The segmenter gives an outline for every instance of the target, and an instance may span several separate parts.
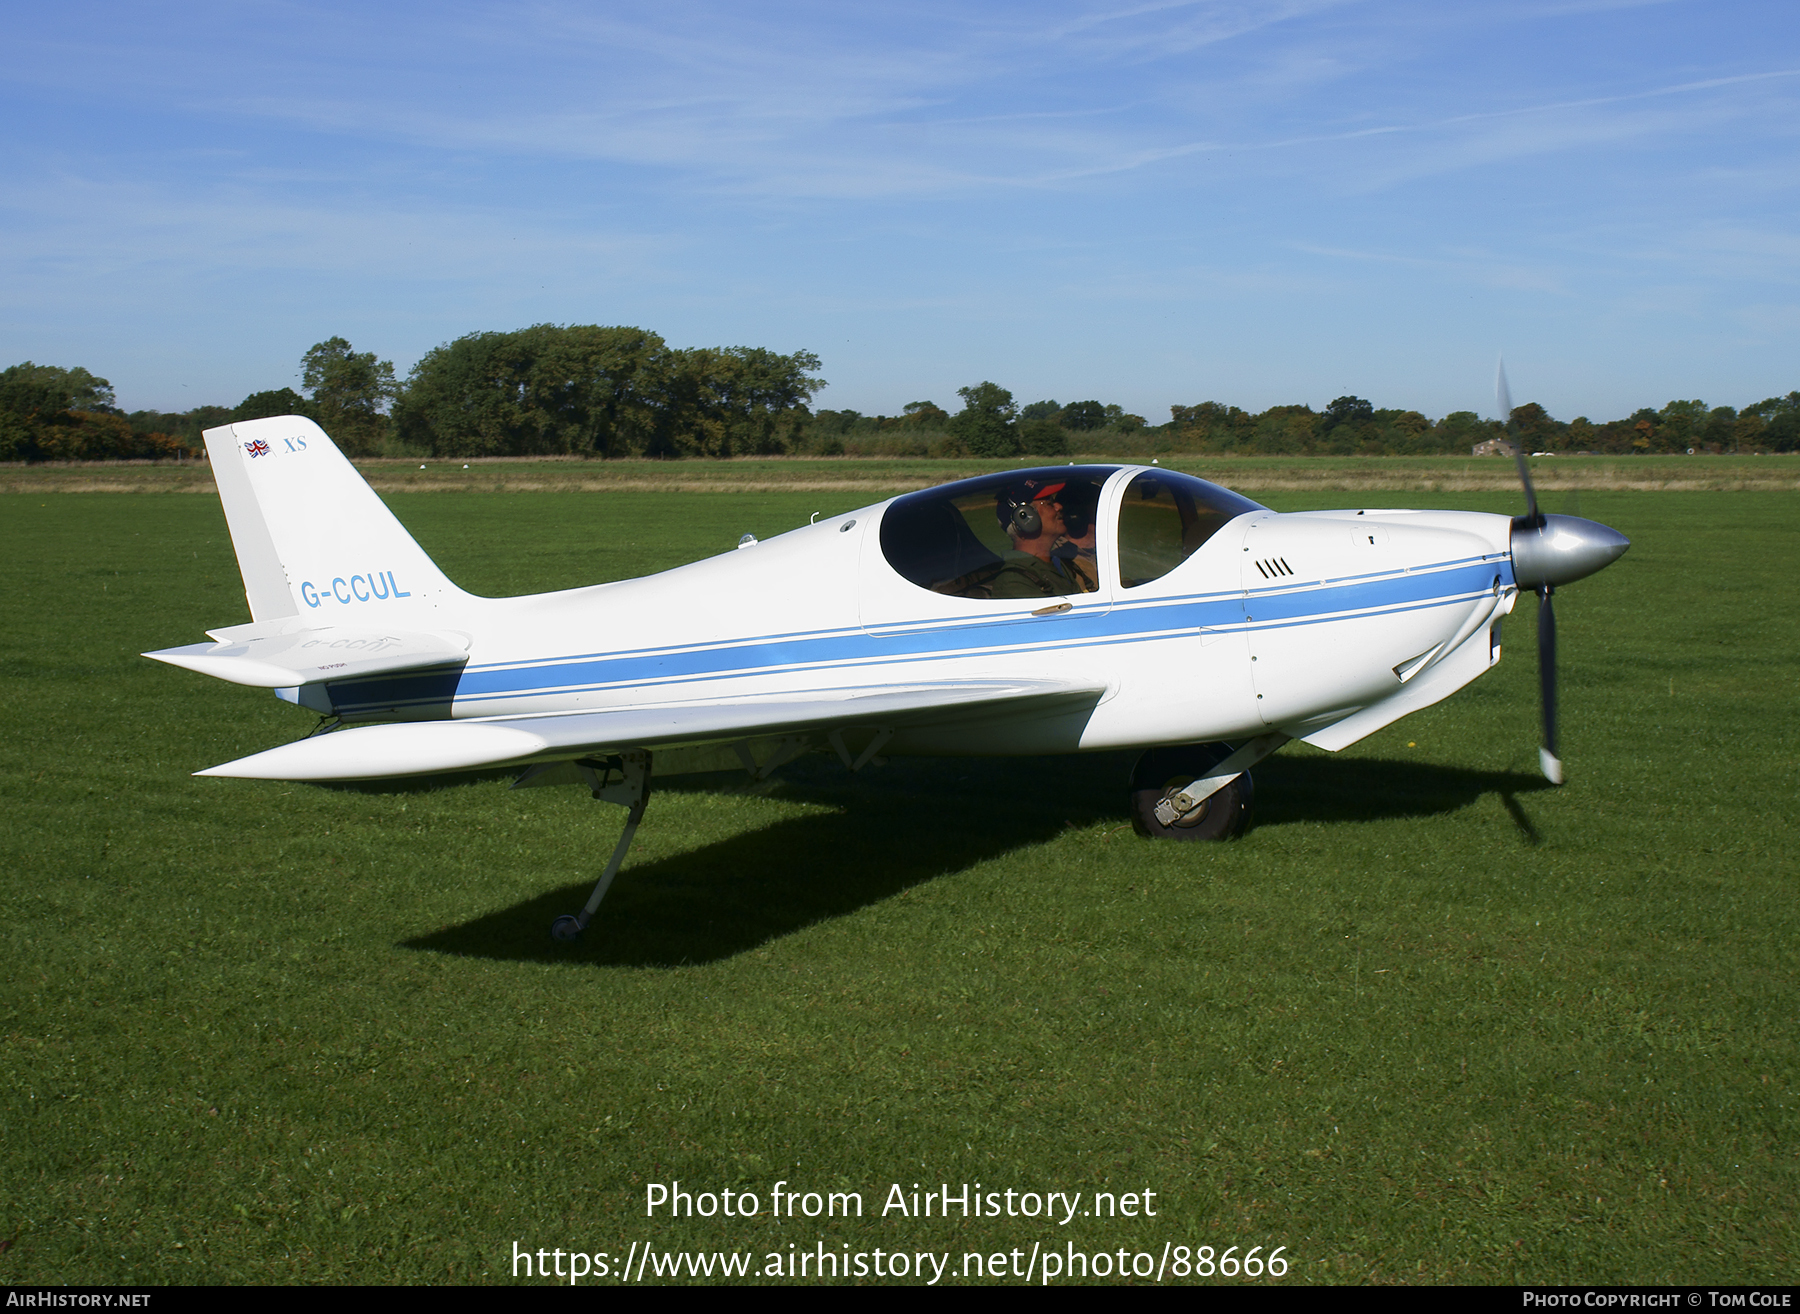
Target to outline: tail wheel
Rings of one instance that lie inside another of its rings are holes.
[[[1131,784],[1131,818],[1136,831],[1147,838],[1185,840],[1226,840],[1240,833],[1250,823],[1254,793],[1253,781],[1248,771],[1218,791],[1172,825],[1165,826],[1157,820],[1154,810],[1157,804],[1205,774],[1234,751],[1229,744],[1217,743],[1148,750],[1139,758],[1133,770]]]

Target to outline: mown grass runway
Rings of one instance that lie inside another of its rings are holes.
[[[1794,1008],[1800,525],[1792,492],[1582,492],[1581,511],[1633,537],[1621,563],[1560,593],[1567,788],[1539,780],[1530,608],[1507,623],[1507,660],[1465,692],[1336,756],[1292,746],[1257,770],[1257,826],[1229,846],[1149,845],[1124,825],[1125,758],[901,762],[854,777],[814,757],[759,795],[722,777],[663,783],[601,919],[577,949],[550,944],[549,918],[578,905],[622,818],[573,788],[507,792],[504,777],[364,790],[192,779],[188,772],[298,736],[311,720],[274,699],[137,658],[243,617],[242,589],[214,498],[16,493],[1,498],[5,985],[0,997],[0,1282],[506,1281],[512,1247],[751,1249],[999,1250],[1286,1246],[1287,1281],[1787,1282],[1794,1268],[1800,1177]],[[533,591],[652,571],[867,500],[814,491],[394,494],[394,508],[458,581],[479,592]],[[1039,1220],[880,1217],[889,1183],[1158,1192],[1156,1218]],[[645,1219],[645,1183],[678,1179],[688,1188],[861,1190],[863,1220]],[[1435,504],[1516,511],[1516,494],[1442,494]],[[1345,500],[1266,493],[1281,510]]]

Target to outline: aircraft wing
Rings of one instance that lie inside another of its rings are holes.
[[[300,781],[364,780],[571,759],[625,749],[697,744],[854,725],[917,726],[999,717],[1053,715],[1097,702],[1105,689],[1058,682],[1025,680],[933,682],[806,692],[793,695],[645,705],[600,711],[384,724],[348,729],[311,737],[196,773],[203,776]]]
[[[314,682],[466,662],[470,639],[460,634],[393,631],[336,627],[296,630],[290,633],[269,632],[262,626],[250,625],[213,632],[221,641],[147,652],[143,656],[240,684],[265,688],[291,688]]]

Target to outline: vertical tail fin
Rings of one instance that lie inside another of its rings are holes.
[[[429,629],[449,624],[468,596],[447,579],[317,424],[305,418],[291,416],[247,421],[205,431],[204,437],[255,623],[298,617],[324,625],[400,625]]]

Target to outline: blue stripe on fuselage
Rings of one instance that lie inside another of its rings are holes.
[[[671,685],[799,669],[868,666],[1007,650],[1023,653],[1149,640],[1200,630],[1235,632],[1446,605],[1488,591],[1501,563],[1498,558],[1469,558],[1403,574],[1248,593],[1238,590],[1160,598],[1121,597],[1115,605],[1083,607],[1052,617],[1013,616],[919,623],[932,627],[875,635],[860,628],[780,634],[739,642],[590,654],[530,663],[486,663],[463,669],[453,695],[458,704],[587,691],[605,687]],[[342,711],[444,701],[444,684],[434,682],[426,697],[408,700],[404,695],[405,675],[332,685],[333,703]]]

